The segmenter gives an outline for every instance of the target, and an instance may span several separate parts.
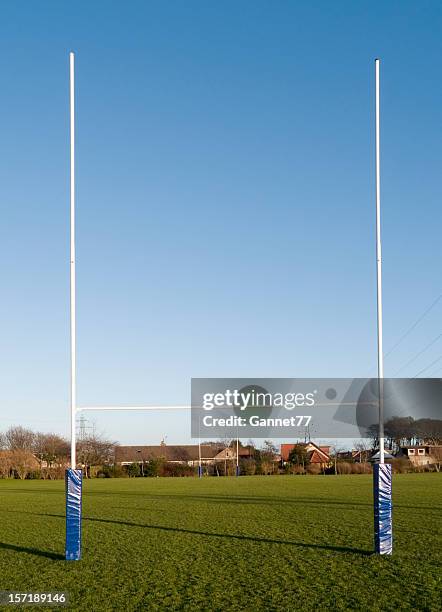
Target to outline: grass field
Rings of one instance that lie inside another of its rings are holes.
[[[95,611],[110,610],[313,610],[317,608],[344,610],[441,610],[442,524],[442,474],[406,474],[394,476],[394,556],[390,558],[373,556],[371,476],[297,476],[214,478],[92,480],[84,483],[83,559],[78,562],[64,562],[64,482],[0,480],[0,590],[67,590],[70,594],[70,609]]]

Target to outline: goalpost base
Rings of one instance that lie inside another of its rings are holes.
[[[81,560],[81,529],[82,507],[82,470],[67,469],[65,473],[66,509],[66,535],[65,560]]]
[[[374,506],[374,521],[375,553],[383,555],[391,555],[393,550],[392,519],[392,468],[391,464],[373,464],[373,484]]]

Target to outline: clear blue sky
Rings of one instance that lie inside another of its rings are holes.
[[[382,58],[382,186],[385,340],[387,351],[441,292],[442,100],[442,8],[439,2],[93,2],[16,2],[0,5],[0,134],[1,428],[17,423],[48,431],[68,433],[69,349],[68,51],[76,51],[77,108],[78,304],[78,391],[80,404],[188,403],[191,376],[353,377],[374,375],[376,360],[373,98],[375,56]],[[98,430],[124,443],[158,443],[165,433],[170,443],[189,442],[190,418],[176,415],[102,414],[94,417]],[[386,360],[386,375],[391,375],[441,331],[442,299]],[[412,376],[442,353],[440,340],[401,373]]]

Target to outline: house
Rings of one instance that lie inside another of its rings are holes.
[[[281,444],[281,460],[284,464],[288,462],[290,453],[295,446],[299,447],[304,447],[307,455],[307,462],[311,464],[315,464],[322,468],[328,467],[331,462],[330,455],[330,446],[319,446],[312,442],[306,443]]]
[[[239,446],[238,452],[239,458],[240,459],[253,459],[255,455],[255,448],[252,446]]]
[[[404,457],[408,458],[413,465],[417,466],[421,466],[439,464],[442,462],[442,445],[416,445],[412,446],[404,446],[400,447],[399,452],[395,455],[399,458]]]
[[[337,459],[340,461],[345,461],[355,463],[364,463],[368,461],[370,457],[372,451],[367,449],[359,450],[353,449],[348,451],[341,451],[337,453]]]

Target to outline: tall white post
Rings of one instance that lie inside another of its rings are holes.
[[[71,421],[71,468],[76,470],[76,281],[75,258],[75,98],[74,69],[74,53],[70,52],[70,59],[70,334],[71,356],[71,380],[70,399]]]
[[[383,382],[384,375],[383,354],[383,335],[382,312],[382,267],[381,234],[380,199],[380,60],[376,58],[375,63],[375,139],[376,161],[375,165],[376,183],[376,242],[377,264],[377,331],[378,365],[379,403],[379,434],[380,456],[380,463],[383,464],[385,452],[384,447]]]
[[[200,425],[200,415],[198,412],[198,463],[198,477],[201,478],[202,476],[202,467],[201,450],[201,446]]]

